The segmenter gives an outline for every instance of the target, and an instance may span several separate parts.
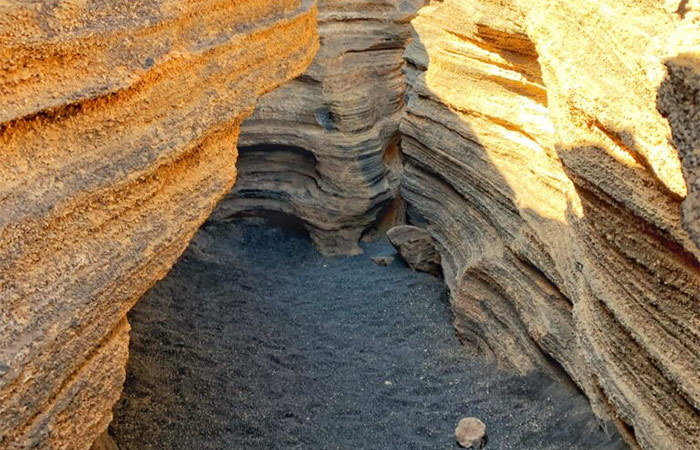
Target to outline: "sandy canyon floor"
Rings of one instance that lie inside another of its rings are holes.
[[[520,378],[470,356],[454,336],[449,305],[441,279],[411,271],[398,259],[389,267],[376,266],[369,257],[395,254],[386,240],[364,245],[364,255],[331,259],[321,257],[305,235],[263,226],[248,220],[225,224],[209,224],[202,228],[169,276],[153,287],[130,314],[132,329],[127,382],[110,430],[123,450],[158,449],[454,449],[454,426],[464,416],[478,416],[488,425],[488,449],[621,449],[626,447],[599,428],[585,399],[571,388],[552,381],[539,373]]]

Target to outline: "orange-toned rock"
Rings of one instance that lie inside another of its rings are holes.
[[[400,124],[406,161],[402,191],[409,204],[427,219],[427,227],[439,250],[460,336],[470,348],[521,372],[538,368],[572,379],[584,390],[600,418],[614,420],[627,439],[648,449],[700,448],[700,267],[697,241],[697,99],[698,83],[696,57],[700,45],[692,37],[697,31],[696,1],[604,0],[538,2],[530,0],[432,1],[413,22],[416,34],[406,53],[408,90],[407,118]]]
[[[316,8],[311,0],[260,1],[100,0],[98,1],[0,2],[0,301],[0,449],[48,448],[85,449],[105,430],[123,383],[128,341],[127,311],[153,283],[164,276],[220,197],[230,190],[235,178],[236,142],[241,121],[252,112],[257,98],[306,69],[317,49]]]

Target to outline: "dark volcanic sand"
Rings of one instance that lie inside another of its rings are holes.
[[[450,310],[441,280],[408,270],[399,260],[387,268],[372,264],[369,256],[394,254],[387,241],[364,245],[365,255],[326,260],[315,251],[307,237],[246,222],[233,223],[205,225],[172,272],[143,298],[130,315],[132,327],[128,374],[123,396],[116,409],[111,431],[123,450],[169,449],[454,449],[455,424],[464,416],[477,416],[486,423],[489,437],[487,449],[615,449],[624,447],[600,431],[584,398],[570,388],[552,382],[542,375],[516,377],[468,355],[453,334]]]

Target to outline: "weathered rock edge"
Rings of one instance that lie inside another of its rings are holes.
[[[94,0],[39,4],[4,2],[0,7],[0,284],[0,447],[6,449],[44,448],[86,449],[111,421],[111,408],[121,393],[128,346],[126,313],[152,284],[164,276],[221,196],[230,190],[235,180],[236,142],[241,121],[252,113],[257,98],[307,69],[318,47],[315,3],[311,0],[211,0],[195,3],[182,0],[154,0],[135,3],[127,0]]]

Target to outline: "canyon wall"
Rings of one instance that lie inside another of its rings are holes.
[[[153,283],[164,276],[218,200],[231,189],[235,179],[236,145],[241,121],[252,113],[256,99],[285,81],[301,74],[309,65],[318,46],[315,4],[310,0],[147,0],[67,0],[58,2],[0,1],[0,254],[0,449],[86,449],[107,426],[124,380],[128,346],[126,313]]]
[[[406,160],[401,190],[408,203],[420,213],[441,254],[445,280],[450,289],[456,327],[466,346],[515,370],[544,369],[555,376],[570,377],[588,397],[596,413],[604,420],[612,419],[629,442],[647,449],[700,449],[700,287],[698,197],[700,122],[698,93],[700,9],[697,1],[601,0],[535,2],[527,0],[431,1],[413,22],[414,38],[406,52],[408,93],[407,118],[401,123],[402,147]]]
[[[404,106],[405,83],[401,73],[403,51],[410,34],[410,21],[424,0],[319,0],[319,30],[321,47],[313,63],[303,76],[264,97],[252,117],[243,124],[240,137],[239,176],[235,188],[213,214],[212,219],[222,219],[263,210],[285,212],[301,218],[319,250],[326,255],[359,253],[358,240],[383,217],[391,217],[400,206],[393,203],[397,195],[401,171],[398,129]]]
[[[316,9],[310,0],[144,0],[66,0],[59,2],[0,2],[0,274],[0,448],[86,448],[107,427],[124,379],[129,327],[124,315],[155,281],[162,278],[221,197],[214,220],[270,209],[300,216],[320,250],[329,255],[359,252],[357,241],[383,219],[402,215],[399,182],[413,222],[426,228],[438,248],[460,338],[474,351],[521,372],[539,369],[576,382],[602,420],[612,420],[630,443],[651,449],[700,449],[700,4],[699,0],[453,0],[433,1],[410,23],[422,0],[320,0],[319,22],[322,47],[317,57]],[[249,121],[257,98],[297,75],[296,80],[265,96]],[[239,181],[233,191],[240,133]],[[403,51],[413,31],[402,75]]]

